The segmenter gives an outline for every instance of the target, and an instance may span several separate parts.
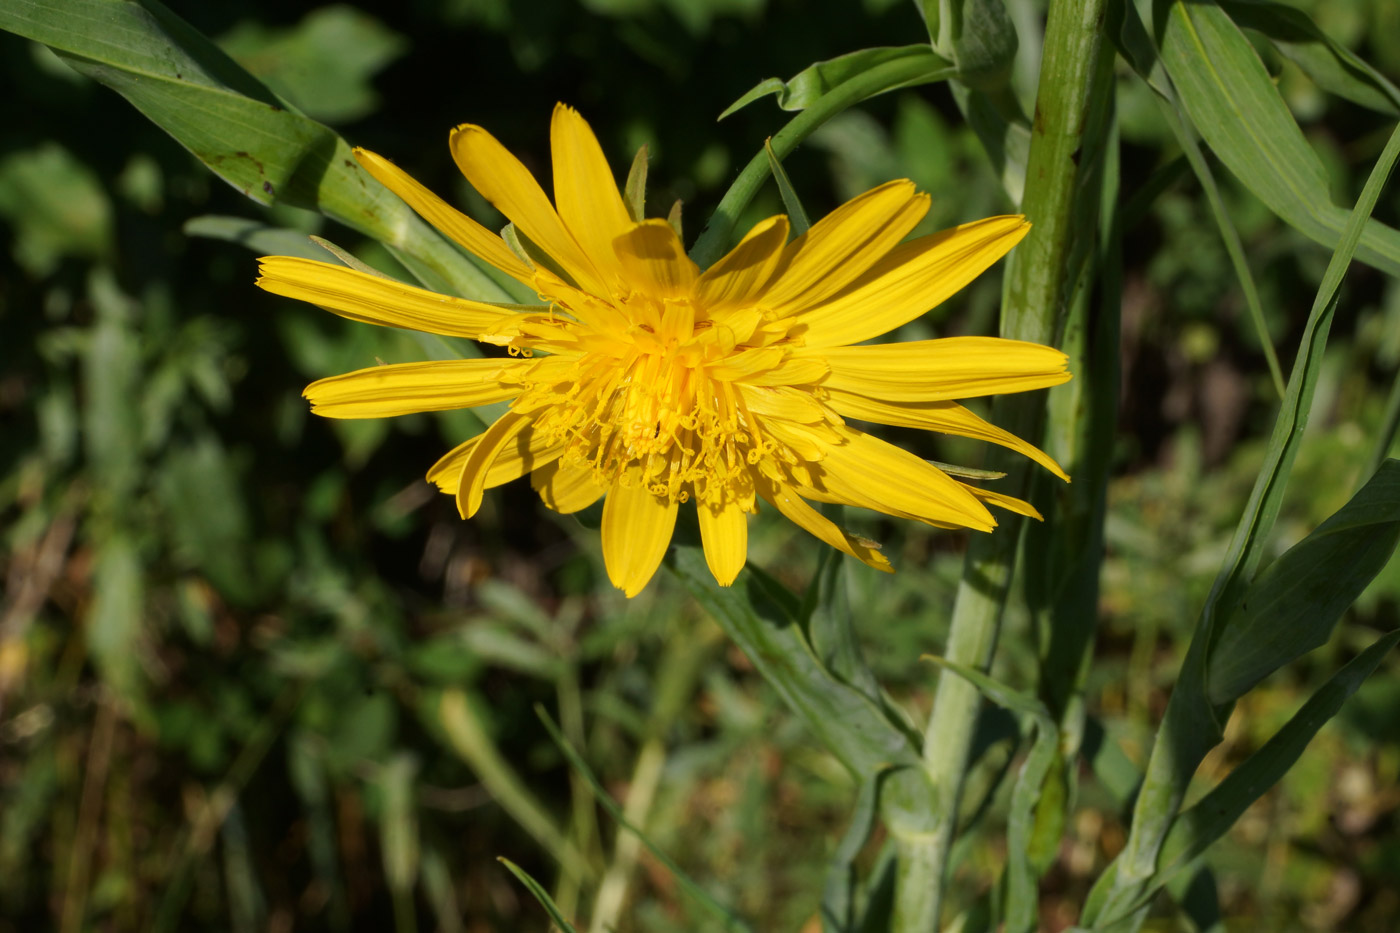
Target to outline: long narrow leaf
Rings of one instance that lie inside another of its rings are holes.
[[[1158,0],[1167,7],[1159,40],[1162,60],[1193,124],[1212,149],[1240,181],[1283,220],[1316,242],[1335,249],[1345,234],[1348,212],[1331,201],[1326,172],[1319,157],[1307,142],[1251,44],[1225,12],[1212,3]],[[1391,274],[1400,274],[1400,232],[1372,220],[1363,227],[1355,253],[1357,258]]]
[[[1207,685],[1212,702],[1223,703],[1239,697],[1267,675],[1327,641],[1344,612],[1388,562],[1400,537],[1400,461],[1391,460],[1341,509],[1277,559],[1252,582],[1240,604],[1224,624],[1210,658]]]

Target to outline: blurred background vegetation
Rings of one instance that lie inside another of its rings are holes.
[[[545,706],[610,791],[695,880],[764,930],[816,930],[815,897],[855,796],[844,770],[804,734],[739,653],[664,574],[630,603],[606,583],[590,518],[553,516],[522,483],[494,492],[470,524],[421,479],[436,456],[474,431],[470,415],[336,423],[309,417],[299,389],[312,378],[423,354],[404,334],[355,324],[255,290],[253,259],[230,216],[326,235],[388,269],[381,247],[293,208],[256,208],[122,101],[27,42],[0,33],[0,66],[8,109],[0,156],[0,930],[545,930],[544,914],[495,858],[517,861],[582,914],[611,862],[630,871],[633,889],[619,931],[706,929],[711,922],[659,861],[625,846],[540,723],[534,705]],[[498,220],[455,172],[445,142],[457,122],[481,123],[547,177],[547,120],[556,99],[581,108],[619,171],[643,142],[651,151],[651,214],[683,199],[689,241],[735,172],[786,118],[766,100],[716,124],[713,117],[756,82],[862,46],[917,43],[924,33],[913,4],[891,0],[418,0],[351,6],[211,0],[176,10],[305,113],[392,159],[490,225]],[[1171,180],[1126,234],[1122,417],[1091,710],[1110,742],[1140,764],[1188,635],[1257,467],[1276,398],[1208,209],[1177,152],[1141,82],[1123,81],[1119,103],[1126,198],[1151,178]],[[1393,657],[1212,855],[1231,929],[1392,931],[1400,917],[1400,662]],[[1000,188],[942,85],[887,95],[831,121],[787,163],[814,216],[878,182],[907,175],[934,196],[926,230],[1007,210]],[[1342,504],[1355,486],[1400,359],[1400,286],[1359,265],[1349,278],[1279,545],[1287,546]],[[873,666],[899,702],[922,717],[933,681],[918,655],[941,648],[963,539],[868,518],[863,526],[905,570],[892,579],[855,570],[853,599]],[[1283,361],[1289,362],[1328,253],[1289,230],[1220,171]],[[1382,117],[1324,95],[1287,62],[1265,58],[1349,204],[1389,130]],[[1087,772],[1068,839],[1043,887],[1043,928],[1061,929],[1122,839],[1121,800]],[[1400,6],[1389,0],[1296,0],[1329,33],[1392,77],[1400,77]],[[1334,665],[1313,658],[1278,675],[1242,702],[1214,759],[1219,769],[1258,746]],[[821,546],[765,514],[754,527],[751,560],[800,589],[812,576]],[[1400,622],[1400,566],[1391,565],[1320,654],[1345,655]],[[996,272],[908,329],[910,337],[992,331],[1000,284]],[[1004,741],[983,760],[967,808],[994,829],[1013,743]],[[1003,859],[995,831],[960,849],[959,889],[972,894],[992,882]],[[1024,621],[1011,619],[1000,662],[1007,680],[1026,682],[1036,651]],[[978,463],[977,448],[908,434],[898,440],[938,460]],[[782,210],[771,188],[750,211],[754,218]],[[1392,187],[1376,214],[1395,225],[1400,205]]]

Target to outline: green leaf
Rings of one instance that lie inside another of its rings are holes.
[[[955,72],[946,61],[924,49],[925,54],[910,54],[897,56],[854,73],[815,100],[771,138],[772,149],[779,159],[786,158],[798,144],[831,118],[861,101],[893,89],[947,79]],[[760,151],[752,158],[726,192],[690,252],[691,258],[703,268],[718,260],[728,248],[739,216],[767,177],[769,172],[767,151]]]
[[[243,500],[237,475],[226,451],[214,435],[206,434],[193,442],[178,444],[168,451],[156,476],[156,489],[167,513],[176,555],[201,571],[218,589],[222,597],[240,606],[249,606],[257,596],[248,559],[251,552],[247,503]]]
[[[821,663],[794,616],[770,592],[770,587],[782,588],[750,566],[730,588],[716,584],[698,547],[678,547],[671,566],[678,578],[749,658],[761,674],[814,735],[859,779],[896,765],[920,767],[920,760],[916,745],[871,698],[839,679]]]
[[[517,865],[504,857],[498,857],[498,861],[506,867],[530,892],[544,908],[554,923],[565,933],[577,933],[576,928],[565,918],[544,887]]]
[[[1228,831],[1249,806],[1278,782],[1296,762],[1321,727],[1338,713],[1343,704],[1375,670],[1400,639],[1400,629],[1384,635],[1330,678],[1278,732],[1192,807],[1180,814],[1173,824],[1161,851],[1159,880],[1164,882],[1168,875],[1182,869]]]
[[[449,283],[456,294],[483,300],[506,300],[526,293],[482,267],[415,215],[410,208],[360,168],[347,143],[327,127],[295,111],[199,33],[155,0],[10,0],[0,7],[0,28],[47,45],[74,69],[117,91],[218,175],[250,198],[263,204],[281,203],[318,211],[401,251],[431,272],[438,283]]]
[[[1201,864],[1191,873],[1182,872],[1168,884],[1169,893],[1177,900],[1183,914],[1194,927],[1194,933],[1228,933],[1221,911],[1218,888],[1214,874],[1207,865]]]
[[[532,793],[517,771],[506,761],[465,693],[459,689],[448,689],[443,692],[435,708],[425,710],[430,726],[439,727],[446,742],[476,773],[478,777],[507,814],[548,853],[578,877],[591,878],[594,874],[592,867],[574,843],[565,836],[541,801]]]
[[[1400,153],[1400,126],[1396,127],[1371,173],[1316,293],[1290,380],[1259,475],[1203,614],[1207,617],[1236,604],[1238,595],[1252,578],[1281,505],[1285,487],[1307,423],[1328,333],[1338,304],[1341,281],[1361,238],[1363,228]]]
[[[1358,56],[1326,35],[1302,10],[1265,0],[1220,0],[1220,6],[1237,25],[1265,36],[1278,51],[1297,65],[1321,88],[1365,107],[1393,116],[1400,116],[1400,90],[1382,74]]]
[[[1249,40],[1221,9],[1214,5],[1183,0],[1158,0],[1159,10],[1165,14],[1159,41],[1162,59],[1190,119],[1210,147],[1240,181],[1284,221],[1321,244],[1335,249],[1347,223],[1347,211],[1332,202],[1325,167],[1305,138]],[[1400,274],[1400,232],[1372,220],[1365,227],[1355,254],[1363,261],[1391,274]]]
[[[773,175],[790,222],[792,236],[801,236],[811,227],[811,222],[780,161],[773,149],[769,138],[764,144],[764,150],[769,160],[769,168]]]
[[[1347,504],[1266,568],[1251,584],[1239,605],[1221,625],[1219,637],[1208,661],[1207,686],[1212,703],[1225,703],[1238,697],[1275,670],[1326,642],[1346,609],[1388,562],[1400,537],[1400,461],[1390,459]]]
[[[93,573],[93,597],[86,617],[85,630],[88,653],[107,687],[128,703],[138,700],[141,689],[139,658],[145,598],[143,569],[136,544],[126,534],[114,534],[103,543],[98,552]]]
[[[588,786],[598,802],[618,825],[634,835],[671,873],[685,890],[712,914],[721,924],[724,930],[746,933],[751,929],[743,920],[722,904],[686,874],[674,860],[651,841],[641,829],[626,819],[622,809],[605,789],[581,755],[563,736],[557,725],[541,705],[535,704],[535,712],[553,741]]]
[[[763,97],[776,94],[778,106],[784,110],[800,111],[809,107],[821,97],[845,82],[877,65],[902,59],[915,59],[927,62],[934,67],[947,69],[950,77],[953,70],[945,59],[938,56],[925,44],[896,47],[881,47],[864,49],[811,65],[786,82],[776,77],[766,79],[747,92],[720,114],[719,121]],[[912,80],[904,84],[894,84],[882,90],[887,91],[918,82]]]
[[[647,145],[643,144],[638,150],[630,167],[624,189],[624,201],[631,219],[636,223],[645,219],[645,192],[647,179],[649,151]]]
[[[276,227],[246,218],[215,215],[205,215],[189,219],[181,230],[188,236],[204,237],[235,243],[263,256],[270,255],[292,256],[325,261],[325,251],[316,245],[305,232]]]
[[[925,20],[934,49],[954,63],[959,71],[959,81],[971,87],[989,89],[1004,86],[1009,76],[1018,46],[1018,41],[1014,26],[1001,0],[918,0],[917,5]]]

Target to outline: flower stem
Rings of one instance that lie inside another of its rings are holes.
[[[1034,227],[1013,255],[1007,274],[1001,336],[1047,344],[1057,341],[1068,305],[1068,267],[1077,247],[1074,217],[1080,150],[1087,115],[1097,96],[1110,92],[1099,62],[1104,0],[1059,0],[1050,4],[1028,164],[1023,210]],[[981,700],[976,688],[960,677],[941,675],[923,749],[924,763],[934,787],[939,808],[933,834],[902,846],[896,884],[897,933],[926,933],[937,928],[949,869],[948,863]],[[1007,521],[992,535],[975,537],[970,544],[944,656],[950,661],[985,670],[992,659],[1014,572],[1020,521]],[[1037,437],[1044,410],[1044,396],[1029,394],[996,399],[993,420],[1022,437]],[[1025,495],[1031,474],[1020,464],[1007,459],[1007,493]]]

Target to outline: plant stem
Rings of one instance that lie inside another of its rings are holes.
[[[897,88],[947,79],[953,72],[952,67],[931,54],[925,57],[902,58],[880,64],[843,82],[821,97],[791,120],[770,139],[771,148],[777,159],[784,159],[803,140],[828,120],[866,98]],[[703,268],[710,266],[727,251],[740,214],[770,174],[769,156],[766,147],[754,156],[727,190],[690,252],[691,258]]]
[[[1006,284],[1001,333],[1005,337],[1048,344],[1056,341],[1067,306],[1067,265],[1076,245],[1072,219],[1079,168],[1079,151],[1087,115],[1096,93],[1106,93],[1098,68],[1103,0],[1061,0],[1050,5],[1028,165],[1023,211],[1035,226],[1012,256]],[[979,691],[960,677],[941,675],[923,749],[925,767],[936,791],[939,810],[932,835],[903,845],[896,883],[896,930],[900,933],[924,933],[937,928],[948,872],[948,860],[980,705]],[[972,539],[956,601],[944,658],[984,671],[991,663],[1012,578],[1021,522],[1008,520],[996,533]],[[1043,415],[1044,397],[1036,394],[996,399],[994,419],[1021,436],[1035,438]],[[1024,495],[1031,475],[1023,463],[1008,461],[1007,492]]]

